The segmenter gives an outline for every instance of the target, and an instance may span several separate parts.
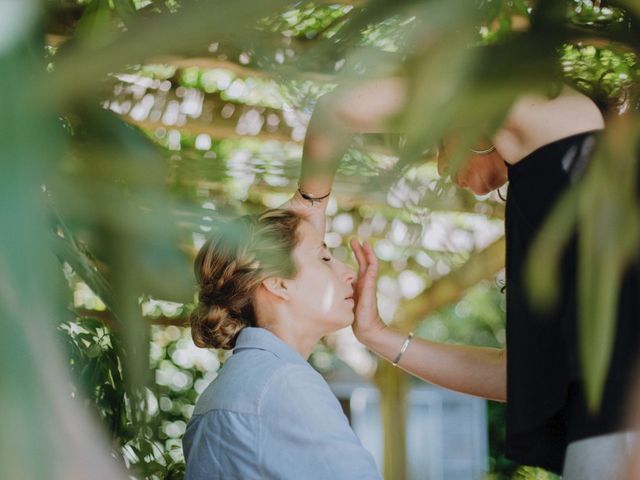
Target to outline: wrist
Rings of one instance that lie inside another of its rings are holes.
[[[307,192],[299,187],[298,187],[294,194],[294,198],[307,209],[318,211],[325,211],[328,204],[329,197],[321,195],[315,195]],[[306,198],[303,194],[313,197],[313,200]]]
[[[378,321],[374,323],[376,325],[363,329],[359,328],[354,332],[357,339],[361,343],[369,348],[373,347],[378,339],[390,328],[378,317]]]

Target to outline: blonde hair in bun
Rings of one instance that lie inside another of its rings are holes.
[[[291,278],[296,274],[291,254],[297,243],[297,229],[301,218],[289,210],[273,209],[256,216],[247,215],[220,226],[201,248],[194,261],[194,271],[199,287],[198,302],[190,317],[192,337],[195,344],[203,348],[232,349],[241,330],[248,326],[257,326],[253,304],[253,297],[262,280],[272,276]]]

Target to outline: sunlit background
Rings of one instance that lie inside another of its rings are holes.
[[[397,134],[356,135],[342,162],[329,204],[326,242],[338,259],[354,264],[347,244],[351,235],[370,240],[381,263],[378,285],[380,312],[385,321],[434,341],[504,347],[504,204],[496,192],[480,198],[459,190],[438,176],[434,160],[436,140],[450,124],[500,118],[519,89],[561,78],[611,106],[612,115],[622,114],[607,157],[617,171],[582,193],[589,200],[605,192],[623,214],[622,225],[632,227],[640,216],[620,182],[637,164],[629,150],[637,139],[639,12],[636,2],[499,0],[402,2],[346,0],[342,2],[135,0],[6,0],[0,3],[0,82],[3,91],[0,116],[2,248],[0,259],[0,308],[4,329],[1,341],[0,400],[4,417],[0,440],[0,470],[2,478],[182,478],[185,467],[180,441],[198,395],[215,376],[228,353],[195,348],[185,323],[196,292],[191,265],[195,253],[219,219],[281,205],[295,191],[305,132],[317,98],[341,84],[383,74],[405,74],[415,82],[414,99]],[[504,406],[454,395],[414,380],[371,355],[346,329],[321,342],[310,362],[324,374],[387,479],[554,478],[549,473],[512,464],[503,457]],[[629,257],[618,235],[604,236],[597,248],[619,251],[621,266]],[[608,353],[606,338],[592,347]]]

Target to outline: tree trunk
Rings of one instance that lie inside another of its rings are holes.
[[[384,439],[383,470],[383,477],[387,480],[405,480],[407,476],[406,429],[408,380],[407,376],[403,371],[386,361],[380,360],[375,375],[375,380],[380,392],[380,408],[383,425]]]

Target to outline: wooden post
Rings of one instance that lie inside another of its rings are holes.
[[[375,375],[375,381],[380,391],[380,411],[383,424],[384,439],[383,470],[383,477],[387,480],[405,480],[407,476],[406,431],[407,403],[406,399],[409,385],[407,375],[401,369],[394,367],[389,362],[380,360]]]

